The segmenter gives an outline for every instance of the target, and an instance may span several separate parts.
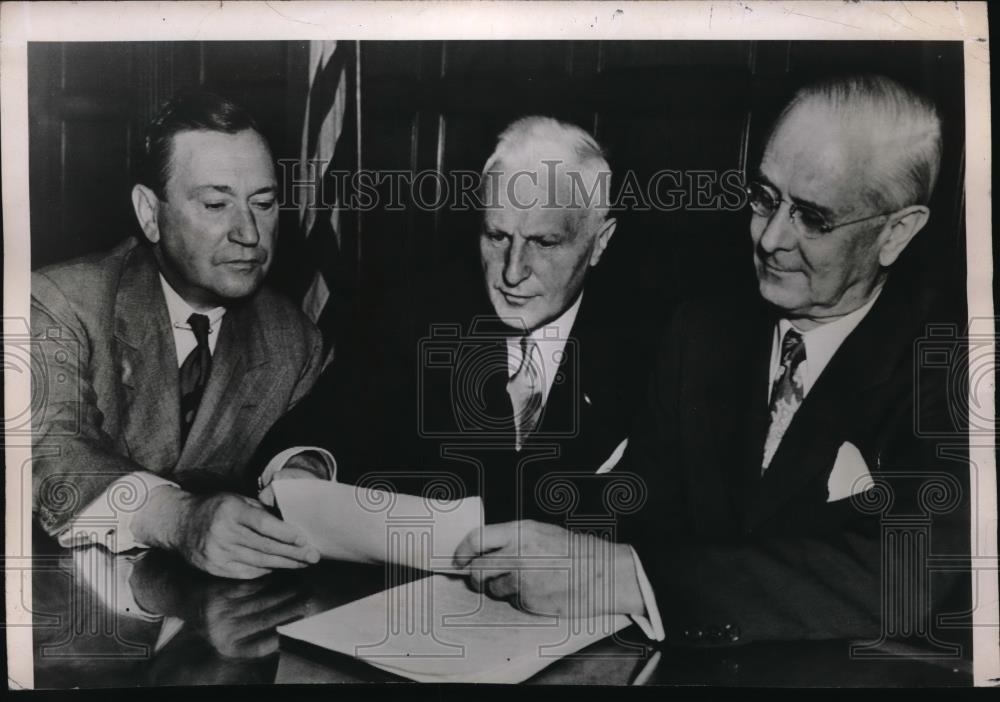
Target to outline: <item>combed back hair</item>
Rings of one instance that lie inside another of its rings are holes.
[[[546,167],[543,161],[559,160],[556,173],[570,177],[571,199],[568,205],[584,207],[589,210],[592,223],[600,223],[606,218],[609,208],[611,170],[604,150],[592,135],[580,127],[545,116],[526,116],[511,123],[500,134],[494,151],[487,161],[482,172],[482,181],[484,185],[483,202],[489,202],[485,187],[488,174],[500,172],[504,164],[529,161],[541,169]]]
[[[866,171],[868,196],[873,205],[886,211],[897,210],[907,206],[928,204],[938,176],[942,148],[940,119],[933,102],[892,79],[879,75],[864,74],[829,79],[801,88],[778,117],[773,133],[795,109],[806,107],[816,107],[836,114],[846,128],[870,137],[874,152]]]
[[[228,99],[208,91],[193,89],[186,89],[178,92],[164,104],[147,127],[140,155],[137,176],[138,182],[152,189],[160,199],[165,199],[166,184],[169,178],[174,135],[186,131],[210,131],[235,134],[248,129],[260,133],[257,123],[243,107]]]

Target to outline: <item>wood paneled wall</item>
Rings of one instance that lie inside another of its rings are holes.
[[[673,300],[752,284],[746,210],[698,206],[693,198],[720,196],[719,174],[753,165],[769,123],[794,88],[809,79],[834,72],[877,71],[898,78],[929,94],[940,104],[945,120],[945,157],[929,228],[918,239],[906,264],[943,286],[964,281],[962,46],[957,43],[877,42],[692,42],[409,41],[361,43],[361,166],[381,170],[479,170],[492,150],[496,134],[513,119],[528,114],[548,114],[589,128],[609,151],[617,184],[631,171],[642,186],[660,169],[680,170],[685,201],[674,211],[627,209],[618,213],[618,233],[593,283],[642,300],[665,315]],[[110,246],[135,227],[129,201],[133,149],[144,124],[160,103],[182,85],[203,85],[242,101],[257,117],[280,158],[296,158],[306,87],[305,42],[174,42],[29,44],[30,170],[33,265],[38,266]],[[361,236],[345,254],[357,260],[356,303],[391,326],[407,323],[406,303],[415,289],[456,269],[477,276],[476,213],[420,209],[404,194],[402,210],[375,209],[360,215]],[[284,214],[281,235],[294,237],[295,216]]]

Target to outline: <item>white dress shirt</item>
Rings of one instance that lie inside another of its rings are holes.
[[[178,369],[182,366],[185,359],[197,347],[197,340],[188,322],[188,318],[195,313],[202,314],[208,317],[210,326],[208,337],[209,350],[213,354],[218,341],[222,318],[226,312],[225,307],[216,307],[206,311],[199,311],[190,306],[169,284],[161,274],[160,280],[172,326]]]
[[[582,300],[582,292],[575,302],[554,321],[531,331],[526,335],[536,343],[542,362],[542,406],[547,403],[548,396],[564,356],[566,344],[576,319]],[[507,340],[508,377],[513,377],[521,367],[523,352],[521,345],[521,336],[509,336]]]
[[[178,486],[173,482],[148,471],[137,471],[121,477],[112,483],[70,522],[57,538],[62,547],[71,547],[94,543],[102,544],[114,553],[147,546],[136,541],[131,530],[131,522],[136,512],[116,508],[114,495],[137,495],[136,499],[128,502],[141,505],[151,490],[162,485]],[[205,312],[200,312],[189,305],[169,284],[161,274],[160,281],[171,323],[178,368],[197,345],[197,340],[187,320],[191,314],[198,313],[207,315],[210,325],[208,343],[212,354],[218,341],[221,321],[226,311],[224,307],[217,307]]]
[[[867,314],[881,293],[880,287],[866,304],[844,316],[806,331],[797,330],[802,336],[806,349],[805,358],[802,362],[803,396],[807,396],[813,385],[841,345]],[[781,373],[780,359],[781,349],[781,342],[788,330],[794,327],[794,323],[782,318],[775,327],[774,331],[770,361],[770,380],[769,395]]]

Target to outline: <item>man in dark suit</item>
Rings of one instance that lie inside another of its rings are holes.
[[[608,215],[610,169],[598,143],[582,129],[547,117],[525,117],[506,127],[484,168],[480,194],[484,211],[479,242],[482,275],[476,286],[486,294],[481,297],[455,295],[456,282],[452,276],[446,304],[408,302],[422,317],[418,339],[409,338],[381,356],[369,345],[355,358],[342,354],[308,399],[278,425],[264,445],[265,460],[287,447],[314,445],[328,450],[336,460],[341,482],[389,481],[398,491],[420,493],[425,487],[448,488],[451,495],[482,495],[488,522],[531,516],[559,521],[566,514],[565,487],[590,482],[599,469],[610,470],[621,455],[651,356],[651,345],[644,345],[635,318],[596,290],[584,287],[590,271],[599,263],[617,225]]]
[[[271,514],[255,500],[238,494],[257,477],[245,475],[246,464],[268,427],[308,392],[319,372],[321,345],[316,328],[291,304],[261,287],[272,260],[277,220],[277,187],[270,149],[250,116],[235,104],[209,93],[184,93],[171,100],[151,124],[145,144],[143,172],[131,198],[145,240],[127,240],[109,252],[45,268],[32,274],[32,328],[40,353],[33,358],[34,391],[44,399],[33,419],[33,508],[40,526],[66,546],[97,541],[116,551],[149,545],[177,551],[193,564],[218,576],[252,578],[275,568],[300,567],[319,559],[299,531]]]
[[[954,321],[934,310],[929,293],[888,272],[926,221],[940,157],[940,126],[934,106],[896,82],[866,75],[803,88],[783,112],[770,136],[759,169],[747,186],[759,297],[698,302],[679,307],[661,349],[647,403],[635,426],[624,463],[645,479],[646,507],[634,520],[622,520],[618,543],[601,545],[591,536],[530,522],[489,526],[460,545],[455,561],[469,569],[471,585],[531,610],[583,614],[610,611],[649,616],[657,637],[688,645],[724,645],[770,639],[856,638],[908,632],[929,639],[930,608],[948,594],[943,579],[931,582],[927,556],[968,554],[967,464],[961,441],[949,448],[918,432],[919,418],[937,427],[948,413],[943,379],[929,380],[914,358],[929,321]],[[573,579],[552,577],[559,570],[592,575]]]

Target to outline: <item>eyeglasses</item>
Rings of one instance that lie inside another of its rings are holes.
[[[828,223],[823,215],[811,208],[787,201],[783,199],[760,181],[751,181],[745,186],[744,190],[747,196],[749,206],[756,215],[770,219],[778,210],[782,202],[789,202],[789,218],[801,234],[810,238],[816,238],[848,225],[859,223],[882,217],[888,216],[892,213],[880,213],[857,219],[834,224]]]

